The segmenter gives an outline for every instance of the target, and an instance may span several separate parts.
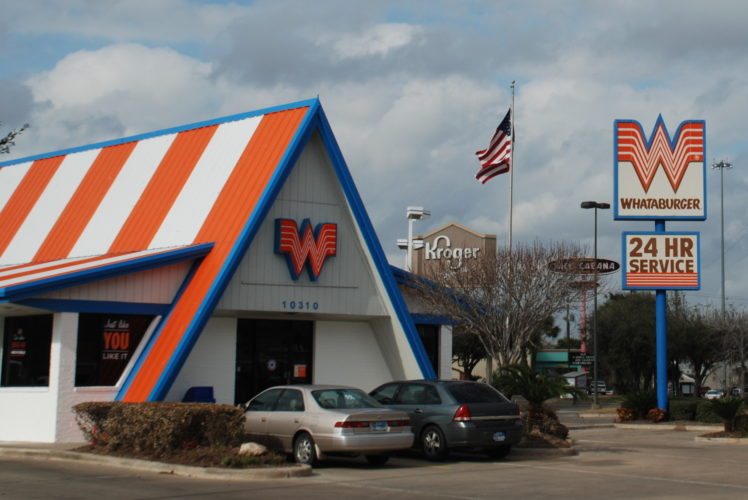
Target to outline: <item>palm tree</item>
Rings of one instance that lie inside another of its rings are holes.
[[[494,376],[493,385],[499,390],[509,397],[516,394],[524,398],[528,403],[528,430],[532,429],[533,425],[542,425],[545,412],[544,401],[570,393],[580,393],[577,389],[569,386],[563,378],[557,377],[550,377],[540,373],[536,373],[527,364],[518,364],[501,368]]]
[[[710,400],[712,411],[723,420],[725,432],[732,432],[735,427],[735,421],[741,410],[743,405],[743,401],[742,398],[734,396],[728,396],[717,399]]]

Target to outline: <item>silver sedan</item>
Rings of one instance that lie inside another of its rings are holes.
[[[342,386],[309,385],[274,386],[259,394],[247,403],[245,415],[245,430],[251,439],[270,448],[293,454],[295,462],[312,465],[326,456],[334,454],[364,455],[370,464],[381,465],[387,461],[389,452],[406,449],[412,446],[414,439],[408,414],[402,411],[387,409],[360,389]]]

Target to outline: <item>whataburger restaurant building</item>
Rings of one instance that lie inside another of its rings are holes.
[[[182,401],[186,394],[211,394],[218,403],[239,404],[266,387],[284,383],[344,383],[368,390],[390,379],[449,377],[452,343],[449,329],[425,315],[410,314],[397,285],[403,274],[390,268],[320,104],[316,99],[113,141],[0,163],[0,441],[64,442],[81,440],[71,408],[79,402],[99,400],[140,401]]]

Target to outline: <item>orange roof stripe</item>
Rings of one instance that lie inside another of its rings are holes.
[[[180,132],[176,137],[128,218],[109,249],[107,253],[118,253],[138,250],[146,248],[154,237],[218,127],[218,125],[211,126]]]
[[[42,194],[66,156],[58,156],[35,161],[0,213],[0,251],[0,256],[4,252]]]
[[[130,142],[114,146],[103,148],[99,154],[52,229],[37,252],[32,261],[38,262],[62,259],[67,257],[138,142]]]
[[[203,305],[209,292],[216,282],[250,217],[257,208],[264,191],[277,168],[308,108],[304,107],[265,115],[244,151],[197,236],[194,242],[215,241],[215,246],[202,262],[163,325],[151,348],[129,386],[122,400],[131,402],[147,400],[184,337],[199,308]]]

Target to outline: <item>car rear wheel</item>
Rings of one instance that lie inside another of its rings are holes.
[[[389,455],[366,455],[365,458],[370,465],[380,466],[385,464],[389,459]]]
[[[485,450],[487,455],[492,459],[502,459],[506,457],[509,453],[511,449],[511,446],[501,446],[503,447],[491,448]]]
[[[442,461],[447,458],[448,452],[447,443],[443,433],[439,427],[433,425],[425,428],[421,435],[421,446],[425,459],[432,461]]]
[[[313,466],[317,463],[316,447],[313,438],[307,433],[302,433],[294,440],[294,458],[297,463]]]

